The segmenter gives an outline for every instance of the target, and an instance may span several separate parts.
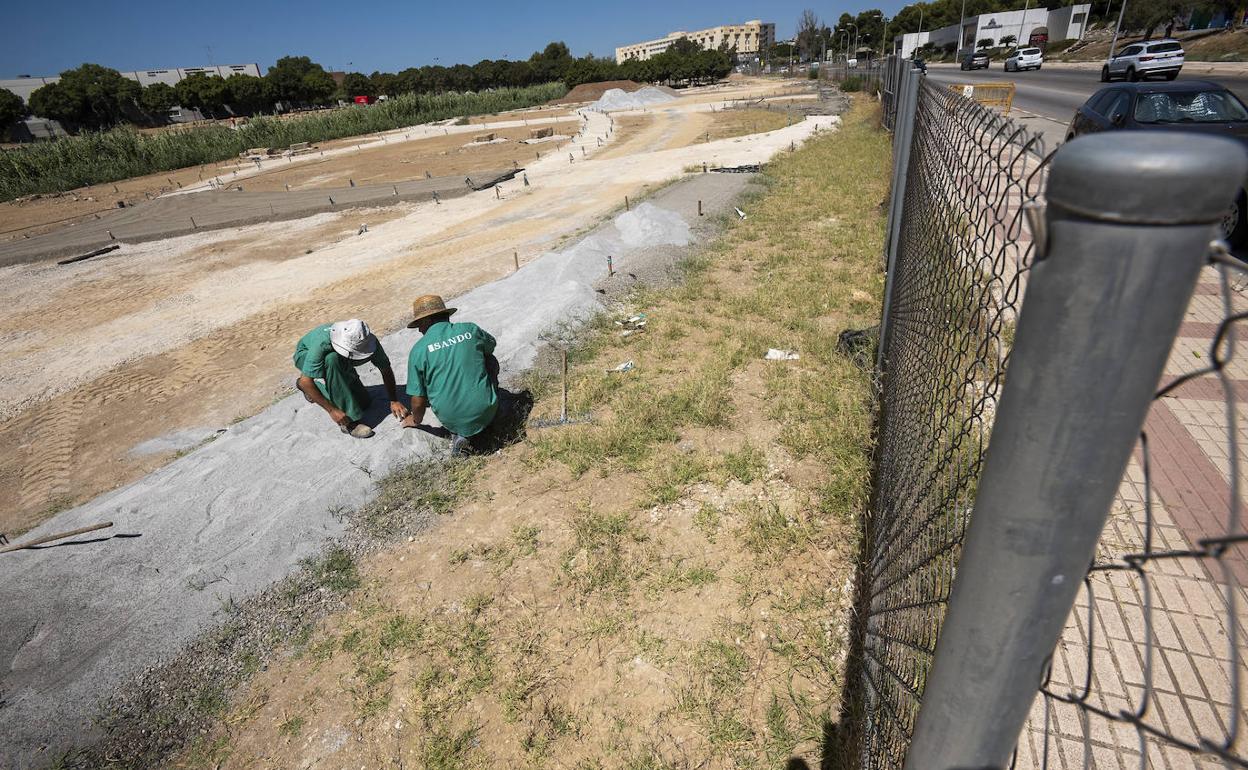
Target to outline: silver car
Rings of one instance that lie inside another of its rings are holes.
[[[1107,82],[1119,78],[1134,82],[1144,78],[1161,76],[1168,80],[1174,80],[1178,75],[1185,61],[1185,53],[1179,41],[1170,38],[1156,41],[1143,41],[1129,45],[1109,60],[1103,67],[1101,73],[1101,82]]]
[[[1040,70],[1043,63],[1043,55],[1041,49],[1033,47],[1019,49],[1005,60],[1004,67],[1006,71],[1018,71],[1026,69],[1031,69]]]

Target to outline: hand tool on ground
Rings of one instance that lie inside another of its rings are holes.
[[[27,549],[50,542],[106,528],[113,527],[112,521],[100,523],[42,537],[28,542],[11,545],[0,548],[0,553]]]

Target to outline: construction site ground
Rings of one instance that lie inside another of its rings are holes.
[[[748,162],[788,145],[788,136],[766,134],[705,142],[706,133],[724,137],[747,129],[735,114],[709,111],[727,100],[791,93],[803,85],[753,81],[699,91],[645,115],[664,126],[631,143],[631,128],[612,129],[609,116],[591,112],[570,122],[548,115],[523,121],[566,129],[590,121],[573,145],[500,143],[465,149],[482,125],[420,127],[432,137],[403,141],[401,131],[344,142],[320,155],[235,165],[214,175],[249,190],[383,181],[477,169],[524,157],[531,188],[518,178],[502,186],[501,199],[491,190],[442,204],[400,204],[201,233],[135,245],[73,266],[39,263],[2,269],[0,336],[13,355],[0,380],[0,480],[15,490],[14,503],[0,514],[0,531],[18,534],[57,510],[143,475],[234,420],[252,413],[290,389],[289,350],[304,330],[328,318],[362,316],[382,331],[397,327],[411,295],[433,290],[451,296],[512,270],[514,254],[522,264],[568,235],[583,229],[634,197],[700,163]],[[185,437],[164,452],[133,451],[169,433]],[[493,128],[499,137],[527,138],[529,129]],[[149,177],[126,188],[136,191],[155,181]],[[188,178],[181,192],[207,185]],[[722,120],[737,126],[730,132],[718,128]],[[611,152],[628,143],[628,153]]]
[[[625,137],[612,123],[628,116],[585,111],[577,140],[527,164],[528,187],[521,178],[449,201],[391,205],[199,233],[123,247],[102,257],[64,266],[39,262],[0,269],[0,337],[11,354],[1,385],[0,480],[14,490],[0,526],[12,538],[33,526],[30,537],[100,519],[114,520],[123,538],[108,538],[90,548],[24,551],[1,564],[16,603],[3,602],[18,633],[3,636],[0,655],[6,662],[4,718],[12,726],[5,764],[23,768],[51,745],[88,734],[87,719],[112,687],[174,651],[206,625],[220,601],[246,597],[287,574],[343,525],[338,512],[368,500],[374,473],[442,446],[424,434],[384,430],[367,443],[348,440],[292,393],[291,351],[297,338],[317,323],[354,316],[366,318],[380,334],[404,327],[412,296],[430,291],[454,297],[499,335],[501,361],[512,375],[528,367],[541,336],[598,305],[592,286],[604,272],[607,254],[626,265],[644,244],[687,243],[680,220],[697,223],[699,203],[709,216],[732,211],[721,185],[740,181],[739,175],[700,175],[660,209],[636,203],[697,167],[758,165],[837,125],[836,117],[814,117],[765,133],[704,141],[715,115],[736,97],[791,94],[796,86],[771,81],[708,90],[643,113],[700,125],[702,134],[676,131],[615,159],[597,156]],[[386,340],[400,376],[411,331]],[[363,142],[337,150],[344,159],[369,151]],[[590,245],[578,237],[603,226],[610,231]],[[480,127],[439,126],[444,135]],[[79,662],[70,671],[59,666],[65,655]],[[618,280],[645,276],[639,265]],[[242,167],[238,179],[266,172]]]
[[[780,153],[760,186],[750,174],[697,174],[616,215],[586,236],[456,300],[464,317],[498,330],[503,369],[517,371],[541,336],[527,316],[596,306],[594,288],[670,286],[616,294],[626,302],[572,342],[571,412],[593,418],[571,426],[530,428],[526,441],[487,459],[437,467],[433,478],[402,464],[377,487],[377,500],[346,516],[322,512],[329,502],[371,488],[387,455],[410,460],[432,441],[417,432],[382,429],[374,443],[340,438],[318,468],[317,503],[295,506],[290,486],[262,491],[250,476],[270,479],[292,451],[311,459],[320,414],[290,398],[112,500],[111,509],[144,526],[143,537],[119,545],[154,550],[162,567],[173,547],[196,557],[167,576],[124,566],[117,541],[87,545],[109,578],[96,591],[165,584],[174,596],[124,598],[125,632],[155,622],[146,603],[220,607],[195,648],[150,671],[143,690],[112,702],[103,757],[114,763],[188,767],[814,767],[833,756],[855,538],[853,514],[862,505],[867,475],[870,388],[867,373],[834,351],[838,330],[874,320],[883,283],[877,269],[889,145],[865,103],[844,130],[823,131],[796,154]],[[266,567],[236,550],[254,551],[239,504],[274,515],[247,525],[262,540],[304,541],[339,522],[399,522],[417,513],[421,526],[395,548],[361,558],[337,551],[307,564],[305,583],[259,596],[268,616],[235,602],[247,572]],[[151,505],[170,506],[188,480],[208,482],[250,460],[241,489],[187,507],[185,524],[151,513]],[[558,383],[543,366],[527,381],[537,398],[534,417],[559,417]],[[19,583],[47,583],[59,560],[43,552],[28,555]],[[308,595],[344,598],[343,610],[322,622],[306,612]],[[645,311],[647,331],[624,337],[610,319]],[[95,656],[57,685],[77,689],[101,662]],[[191,741],[178,757],[144,750],[172,745],[175,726]],[[800,350],[799,361],[765,361],[770,345]],[[106,614],[91,609],[72,622],[83,635]],[[195,529],[195,546],[170,541],[180,526]],[[145,657],[167,637],[149,633],[139,638]],[[385,341],[400,352],[415,334],[404,330]],[[71,576],[62,603],[89,589]],[[614,278],[601,265],[606,254],[622,254]],[[14,617],[31,618],[51,607],[13,608]],[[238,644],[240,638],[260,638],[265,650]],[[636,363],[629,372],[607,372],[625,359]],[[679,262],[682,281],[661,280]],[[47,715],[54,724],[70,723],[62,710]],[[62,763],[73,768],[90,756],[70,755]],[[42,645],[57,640],[36,629]]]

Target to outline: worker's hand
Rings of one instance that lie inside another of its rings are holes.
[[[407,407],[398,401],[390,401],[390,410],[393,416],[398,420],[402,420],[408,417],[410,413]]]
[[[349,427],[351,422],[349,415],[342,411],[336,408],[329,411],[331,419],[337,424],[343,427]]]
[[[401,427],[406,428],[415,428],[419,427],[417,422],[416,422],[413,414],[408,413],[401,421]]]

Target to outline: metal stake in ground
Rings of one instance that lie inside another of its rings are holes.
[[[513,251],[513,259],[515,267],[515,271],[519,269],[518,255],[518,251]]]
[[[613,258],[611,255],[607,255],[606,259],[607,261],[608,277],[612,277],[614,275],[613,264]]]

